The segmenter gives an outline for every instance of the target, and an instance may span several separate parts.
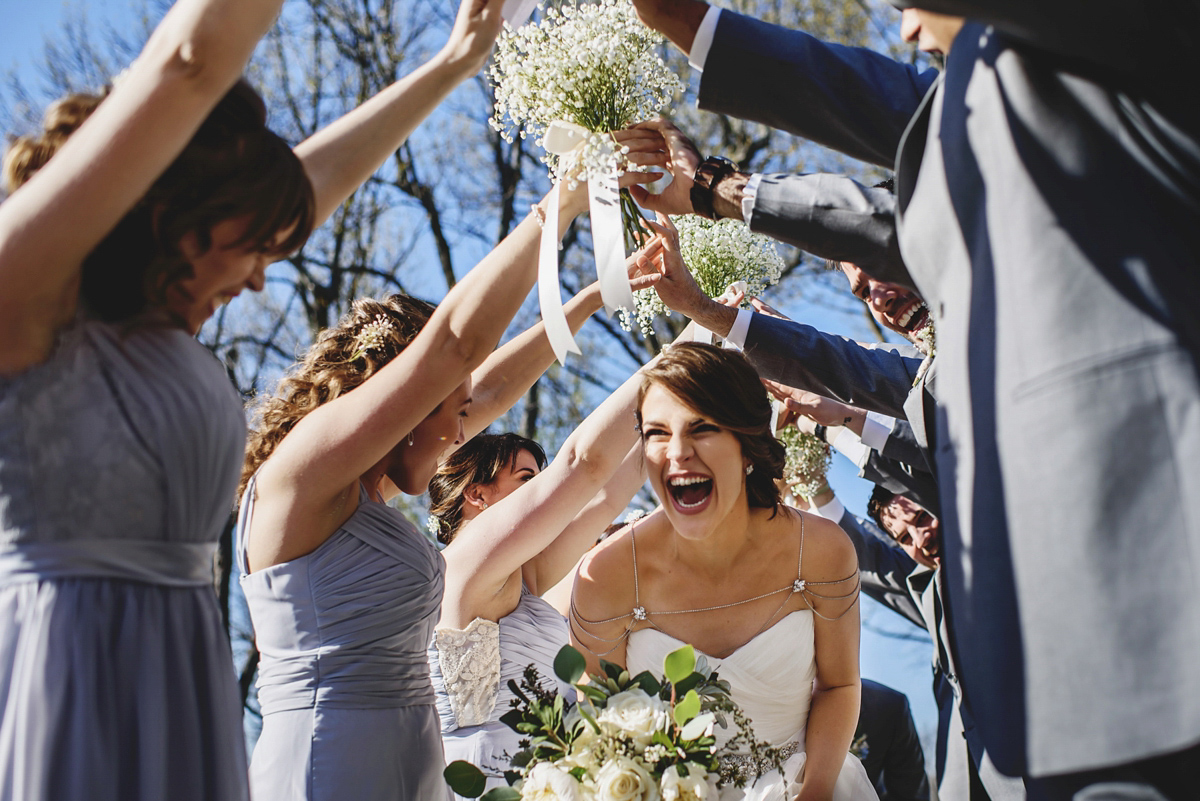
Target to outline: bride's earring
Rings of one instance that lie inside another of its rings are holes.
[[[754,464],[748,464],[745,469],[745,475],[748,476],[752,474],[754,469]]]
[[[481,499],[481,505],[483,510],[486,510],[489,506],[489,505],[486,501]]]

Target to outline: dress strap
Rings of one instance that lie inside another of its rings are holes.
[[[247,551],[247,532],[253,513],[253,509],[256,493],[257,471],[249,480],[242,496],[234,533],[234,554],[237,567],[242,576],[249,575]]]

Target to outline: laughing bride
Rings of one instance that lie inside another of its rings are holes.
[[[570,614],[572,642],[587,655],[591,673],[597,671],[600,659],[626,666],[632,672],[661,672],[664,656],[686,642],[695,646],[731,685],[733,698],[752,721],[756,738],[784,749],[783,772],[759,764],[748,754],[721,768],[750,778],[746,788],[725,787],[720,799],[871,801],[877,797],[858,760],[848,752],[858,717],[860,685],[858,662],[859,632],[857,559],[851,542],[836,525],[782,504],[773,480],[780,477],[785,453],[770,432],[771,406],[755,371],[740,354],[689,342],[671,347],[655,366],[645,370],[637,407],[647,472],[663,507],[605,541],[586,558],[577,575]],[[733,732],[717,728],[719,744]]]

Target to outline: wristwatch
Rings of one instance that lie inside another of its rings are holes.
[[[695,213],[710,220],[718,219],[713,207],[713,195],[716,185],[722,180],[738,170],[738,166],[728,159],[718,156],[710,156],[699,164],[693,177],[693,185],[690,191],[690,199]]]

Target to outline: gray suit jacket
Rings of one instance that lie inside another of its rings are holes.
[[[938,407],[926,434],[934,447],[943,502],[946,598],[960,676],[995,764],[1007,772],[1039,776],[1117,764],[1182,749],[1200,740],[1200,514],[1193,500],[1200,488],[1200,268],[1200,110],[1193,93],[1170,90],[1200,73],[1200,4],[1179,0],[1128,3],[1055,0],[932,0],[921,7],[989,19],[995,27],[969,22],[957,38],[942,79],[865,51],[825,45],[807,36],[725,12],[718,27],[701,82],[701,106],[773,124],[897,171],[898,239],[904,266],[936,317],[939,337]]]
[[[943,606],[941,572],[919,565],[872,522],[847,513],[837,522],[853,541],[858,556],[863,593],[928,631],[933,641],[933,690],[939,714],[935,767],[939,798],[978,801],[1019,801],[1025,797],[1023,781],[1001,775],[991,761],[963,697],[957,677]],[[972,793],[971,769],[979,776],[986,794]]]

